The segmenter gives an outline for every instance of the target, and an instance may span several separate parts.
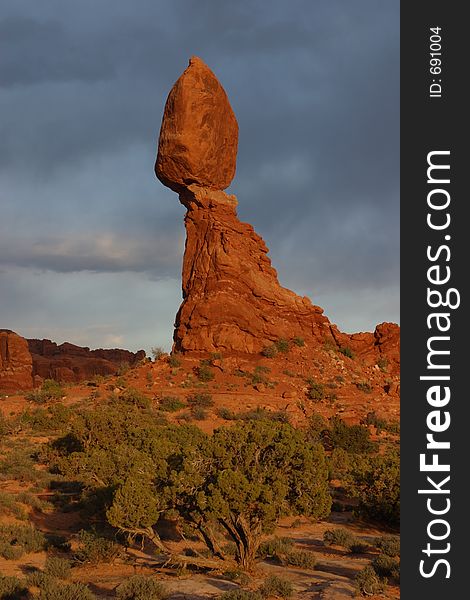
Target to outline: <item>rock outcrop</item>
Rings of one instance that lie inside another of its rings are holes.
[[[26,340],[12,331],[7,329],[0,329],[0,392],[5,393],[12,393],[29,389],[33,387],[32,366],[32,357]]]
[[[176,191],[180,191],[192,184],[196,184],[218,190],[222,190],[228,187],[235,174],[238,139],[238,124],[225,92],[215,76],[203,61],[197,57],[192,57],[187,68],[174,85],[167,99],[160,133],[158,154],[155,169],[158,178],[167,186]]]
[[[312,345],[331,344],[338,349],[348,349],[361,356],[366,363],[375,364],[387,354],[387,362],[398,360],[399,328],[392,324],[382,324],[372,333],[350,335],[342,333],[322,314],[324,310],[280,285],[268,255],[266,244],[250,225],[239,221],[236,210],[237,198],[224,192],[234,175],[238,134],[237,124],[225,92],[210,69],[198,58],[193,57],[188,67],[171,90],[166,104],[161,128],[155,172],[163,184],[178,192],[180,201],[187,209],[185,218],[186,236],[182,279],[183,301],[176,318],[174,337],[174,350],[195,355],[219,351],[225,354],[254,354],[281,338],[290,339],[297,337]]]
[[[64,382],[80,382],[91,378],[96,375],[114,375],[123,364],[134,365],[145,357],[145,351],[140,351],[135,353],[121,349],[103,349],[91,350],[87,347],[80,347],[67,342],[59,345],[49,340],[27,339],[33,362],[33,375],[36,381],[40,379],[53,379]]]

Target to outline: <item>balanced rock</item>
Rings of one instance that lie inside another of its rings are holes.
[[[0,329],[0,391],[4,393],[12,393],[33,388],[32,365],[32,357],[26,340],[12,331],[7,329]]]
[[[238,135],[238,127],[225,92],[210,69],[199,59],[192,57],[189,66],[171,90],[166,105],[161,128],[156,168],[157,177],[166,185],[179,193],[180,200],[187,210],[185,218],[186,236],[182,278],[183,301],[176,317],[174,337],[174,350],[197,355],[220,351],[225,356],[257,353],[280,339],[302,338],[306,344],[341,349],[348,347],[372,366],[390,353],[394,364],[398,356],[398,326],[383,323],[374,333],[344,334],[323,315],[323,309],[280,285],[276,271],[271,264],[266,245],[251,225],[239,221],[236,210],[237,198],[223,192],[234,176]]]
[[[159,141],[155,172],[162,183],[175,191],[180,191],[191,184],[195,184],[217,190],[223,190],[229,186],[235,174],[238,137],[238,124],[224,89],[208,66],[199,57],[192,57],[187,68],[174,85],[169,94],[164,111]]]

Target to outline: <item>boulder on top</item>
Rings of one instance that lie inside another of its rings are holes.
[[[178,192],[192,184],[196,184],[216,190],[223,190],[229,186],[235,174],[238,139],[238,125],[226,93],[214,74],[200,58],[192,56],[187,68],[176,82],[170,92],[165,106],[159,139],[158,153],[154,171],[163,184]]]

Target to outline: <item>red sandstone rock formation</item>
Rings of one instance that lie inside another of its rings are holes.
[[[158,177],[165,185],[177,192],[194,183],[214,189],[223,190],[231,183],[235,173],[238,138],[238,124],[225,92],[215,76],[203,61],[197,57],[192,57],[187,68],[174,85],[167,99],[159,139],[159,147],[155,170]]]
[[[165,185],[178,192],[181,203],[186,207],[185,225],[187,235],[183,266],[183,301],[176,318],[174,350],[199,354],[213,352],[254,354],[280,338],[303,337],[306,343],[318,346],[326,342],[338,348],[349,348],[368,364],[374,365],[382,358],[387,358],[395,372],[399,361],[399,327],[392,324],[381,324],[374,333],[345,335],[324,316],[321,308],[280,285],[267,253],[269,249],[251,225],[240,222],[236,214],[237,198],[222,192],[234,176],[237,144],[237,124],[226,95],[215,76],[201,60],[193,57],[188,67],[171,90],[165,107],[155,170],[157,176]]]
[[[80,347],[67,342],[59,345],[49,340],[28,339],[28,342],[33,361],[33,374],[35,378],[45,379],[49,378],[64,382],[78,382],[86,380],[96,375],[114,375],[122,364],[134,365],[145,357],[145,351],[142,350],[136,353],[120,349],[103,349],[91,350],[87,347]]]
[[[32,358],[28,346],[27,341],[12,331],[7,329],[0,329],[0,391],[4,393],[11,393],[24,390],[31,389],[33,385],[32,370]]]

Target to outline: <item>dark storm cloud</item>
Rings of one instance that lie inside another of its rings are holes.
[[[178,295],[183,236],[182,209],[175,195],[154,180],[153,165],[157,136],[166,95],[192,54],[200,55],[218,75],[228,94],[239,121],[240,138],[237,174],[230,191],[239,197],[239,217],[252,223],[266,239],[283,284],[310,295],[336,320],[360,318],[355,307],[339,306],[337,315],[328,310],[340,296],[360,297],[365,288],[381,319],[396,319],[398,278],[398,109],[399,23],[398,2],[323,0],[217,2],[213,0],[158,2],[148,0],[65,3],[61,0],[5,0],[0,8],[0,163],[2,218],[0,222],[0,264],[14,270],[28,268],[58,272],[139,272],[153,279],[171,276]],[[384,304],[382,299],[393,296],[395,303]]]

